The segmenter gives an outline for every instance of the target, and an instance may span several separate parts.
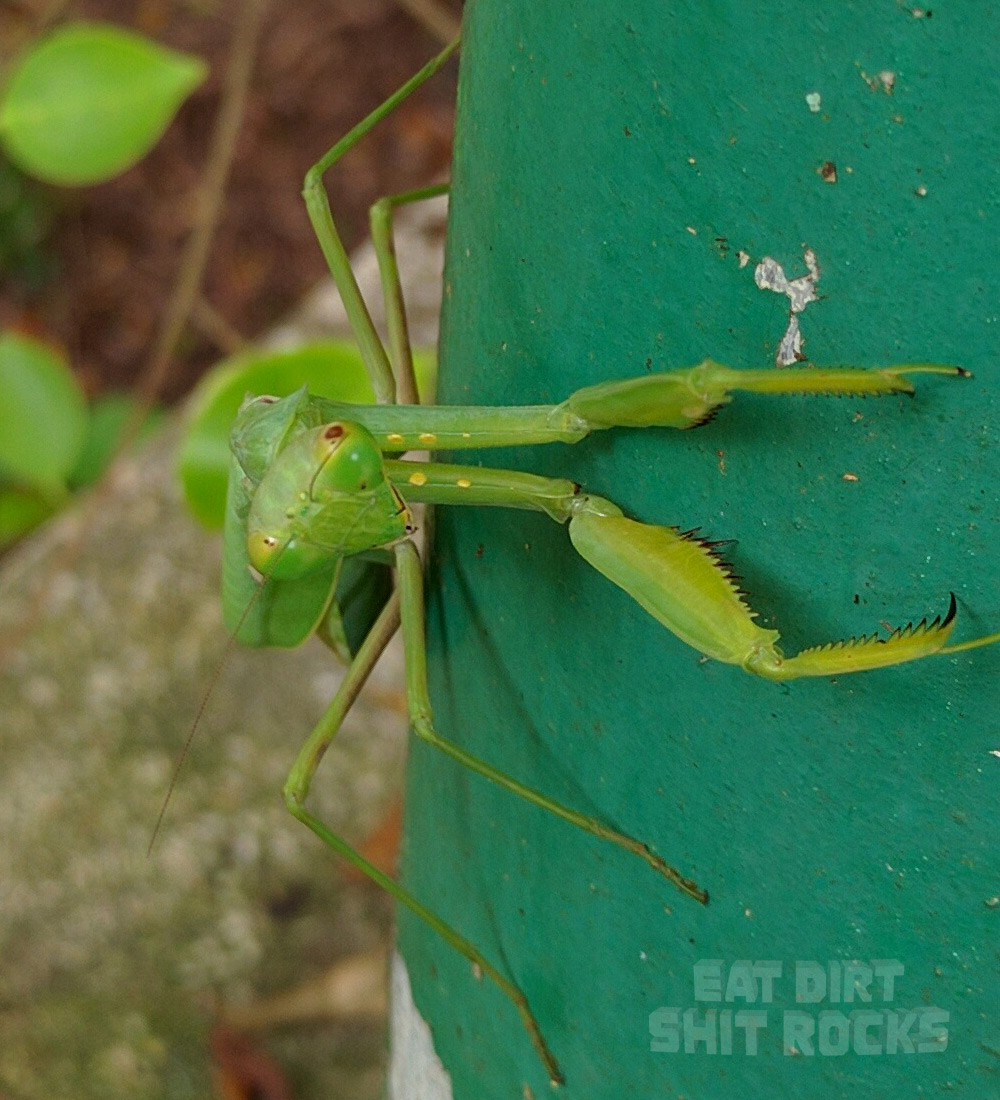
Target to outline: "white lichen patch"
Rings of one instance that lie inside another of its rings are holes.
[[[785,295],[789,300],[789,318],[785,333],[779,343],[775,358],[777,366],[786,366],[802,360],[806,357],[802,351],[805,341],[799,322],[799,316],[811,302],[818,300],[816,285],[820,278],[820,271],[816,256],[812,249],[804,247],[804,260],[807,270],[806,274],[790,280],[779,263],[770,256],[765,256],[756,267],[754,275],[756,285],[761,289]]]

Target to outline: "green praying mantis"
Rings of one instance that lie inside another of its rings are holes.
[[[379,403],[372,406],[348,405],[310,396],[304,389],[285,398],[261,396],[246,401],[232,429],[223,586],[226,620],[237,639],[251,645],[296,645],[314,631],[350,662],[342,685],[296,758],[283,790],[288,809],[334,851],[392,894],[492,980],[512,1001],[553,1084],[562,1082],[562,1073],[523,992],[467,939],[329,829],[306,805],[309,788],[324,753],[393,634],[402,629],[406,666],[406,694],[412,731],[458,763],[566,822],[634,853],[695,903],[708,903],[707,891],[632,837],[558,803],[475,757],[436,731],[427,684],[421,559],[414,541],[414,504],[483,506],[536,510],[567,526],[571,544],[582,557],[685,643],[705,656],[771,680],[838,676],[992,644],[1000,633],[949,646],[956,619],[955,598],[944,615],[891,633],[827,644],[787,657],[778,646],[778,631],[763,628],[715,546],[693,533],[632,521],[613,503],[569,481],[476,466],[406,460],[407,451],[437,452],[580,441],[592,432],[620,427],[690,430],[702,424],[739,392],[773,395],[888,395],[913,393],[913,375],[967,376],[961,368],[915,364],[875,370],[814,368],[734,370],[709,360],[689,369],[594,385],[578,391],[558,405],[499,408],[418,406],[400,285],[390,238],[393,209],[444,192],[437,186],[382,200],[372,209],[372,226],[387,307],[388,351],[375,331],[336,229],[322,181],[325,172],[391,110],[442,67],[458,45],[452,44],[334,146],[306,175],[304,195],[312,223],[351,320]],[[395,570],[395,585],[352,653],[346,637],[353,596],[387,565]]]

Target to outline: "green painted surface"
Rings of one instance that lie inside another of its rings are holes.
[[[739,540],[729,553],[766,625],[781,628],[787,651],[945,610],[952,588],[960,602],[958,640],[1000,627],[998,466],[1000,170],[996,16],[979,3],[936,4],[929,19],[898,3],[596,1],[582,5],[473,1],[466,11],[443,349],[442,398],[445,402],[544,403],[597,380],[692,364],[707,355],[736,366],[768,366],[787,322],[787,300],[754,286],[754,264],[770,254],[792,278],[805,274],[803,243],[818,256],[820,297],[801,316],[809,356],[821,365],[956,361],[976,372],[971,382],[919,378],[917,398],[873,401],[741,398],[703,430],[610,433],[577,446],[502,452],[494,462],[578,480],[638,517]],[[1000,1091],[997,837],[1000,649],[846,678],[777,686],[699,659],[575,556],[565,531],[540,516],[441,509],[429,602],[432,692],[440,730],[517,776],[644,839],[713,894],[707,910],[680,896],[638,862],[495,790],[418,745],[411,760],[405,878],[521,983],[568,1078],[566,1097],[683,1096],[696,1098],[993,1095]],[[417,999],[461,1099],[546,1095],[546,1081],[512,1008],[436,938],[405,918],[401,936]],[[821,1012],[904,1012],[925,1006],[949,1012],[947,1049],[934,1053],[785,1056],[782,1020],[795,1006],[795,962],[900,961],[892,1002],[799,1005],[817,1023]],[[649,1018],[659,1007],[767,1011],[756,1057],[735,1028],[733,1055],[651,1052]],[[696,1001],[692,967],[703,959],[777,961],[784,967],[769,1003]],[[834,162],[838,180],[825,183],[817,169]],[[895,73],[891,95],[874,75]]]

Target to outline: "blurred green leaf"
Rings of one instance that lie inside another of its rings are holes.
[[[222,529],[229,462],[229,430],[246,395],[287,396],[305,384],[312,394],[347,403],[372,404],[375,398],[360,354],[354,345],[325,340],[290,352],[253,352],[225,360],[203,379],[191,398],[192,418],[178,459],[178,469],[187,503],[198,519],[208,527]],[[424,395],[434,391],[435,358],[432,353],[416,351],[414,364],[419,390]]]
[[[21,336],[5,335],[0,338],[0,474],[22,487],[34,490],[50,502],[56,502],[65,495],[68,476],[76,464],[83,446],[87,421],[87,412],[83,394],[68,367],[56,352],[39,341]]]
[[[0,484],[0,550],[4,550],[46,519],[52,514],[54,508],[32,492]]]
[[[137,399],[126,393],[110,393],[97,398],[91,405],[83,447],[76,463],[68,478],[70,488],[76,490],[95,483],[107,467],[122,434],[137,407]],[[161,410],[153,409],[144,422],[138,437],[140,441],[147,437],[162,422],[163,414]]]
[[[72,23],[43,37],[20,59],[6,85],[0,107],[0,138],[11,158],[26,171],[52,184],[83,185],[111,178],[137,162],[159,139],[182,101],[204,78],[208,69],[200,59],[171,50],[130,32],[97,23]]]

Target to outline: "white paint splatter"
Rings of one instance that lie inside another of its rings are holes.
[[[888,95],[892,95],[894,91],[897,75],[893,70],[882,70],[872,76],[861,69],[860,74],[861,78],[868,84],[872,91],[881,91]]]
[[[388,1095],[391,1100],[454,1100],[450,1077],[436,1053],[430,1029],[415,1005],[407,969],[402,957],[394,950],[391,961],[390,1062]]]
[[[790,304],[788,325],[777,349],[775,360],[778,366],[786,366],[805,359],[802,349],[804,342],[797,315],[802,313],[808,304],[819,299],[815,289],[820,277],[820,271],[815,253],[805,246],[804,259],[808,273],[793,280],[788,279],[781,265],[771,257],[765,256],[755,269],[754,278],[759,288],[787,295]]]

